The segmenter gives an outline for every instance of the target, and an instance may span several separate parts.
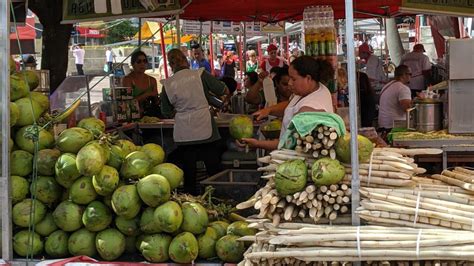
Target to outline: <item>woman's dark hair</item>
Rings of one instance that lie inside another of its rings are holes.
[[[278,68],[278,71],[275,72],[276,74],[273,79],[274,84],[276,85],[281,81],[282,77],[287,76],[289,75],[288,71],[288,67],[286,66]]]
[[[142,51],[138,50],[139,51],[134,51],[131,56],[131,63],[132,65],[135,64],[138,59],[139,56],[144,56],[146,60],[147,59],[147,55]]]
[[[237,83],[234,78],[226,76],[220,79],[226,86],[229,90],[230,91],[230,95],[232,95],[235,91],[237,87]]]
[[[358,78],[358,88],[360,92],[366,94],[366,95],[370,95],[374,94],[374,91],[371,85],[369,78],[367,74],[362,72],[357,72]]]
[[[305,76],[309,75],[314,80],[326,84],[329,80],[334,79],[334,70],[331,64],[326,60],[318,59],[314,59],[313,57],[304,55],[306,56],[301,56],[297,58],[291,62],[291,66],[297,71],[300,76]]]
[[[245,76],[247,76],[251,83],[251,85],[255,85],[253,84],[257,83],[258,79],[258,74],[255,72],[247,72],[246,71]]]

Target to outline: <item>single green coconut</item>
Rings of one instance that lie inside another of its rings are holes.
[[[32,137],[36,133],[35,126],[31,125],[32,126],[27,126],[23,127],[16,133],[15,138],[15,142],[18,147],[23,150],[29,152],[34,155],[35,151],[35,146]],[[54,138],[52,134],[44,129],[38,126],[39,137],[38,146],[38,150],[48,149],[54,146]]]
[[[181,227],[183,220],[183,215],[182,210],[179,204],[173,201],[169,201],[157,207],[154,213],[154,217],[161,230],[168,233],[173,233],[177,231]]]
[[[126,157],[129,154],[138,150],[137,146],[132,142],[128,140],[118,140],[118,144],[117,144],[123,151]]]
[[[114,168],[110,166],[106,165],[105,165],[98,174],[93,176],[92,181],[93,186],[98,195],[104,196],[111,195],[115,190],[118,187],[120,179],[118,171]]]
[[[116,170],[120,170],[121,168],[121,166],[127,154],[123,151],[121,147],[117,145],[112,145],[110,149],[110,155],[108,160],[106,164],[116,169]]]
[[[184,231],[190,232],[194,234],[199,234],[203,233],[206,229],[208,225],[209,221],[207,212],[205,208],[201,204],[192,202],[186,202],[182,204],[183,222],[180,228]]]
[[[337,157],[342,163],[350,163],[351,161],[350,135],[347,134],[343,137],[339,137],[335,145],[335,149]],[[364,163],[369,161],[371,153],[373,152],[374,146],[372,142],[367,138],[361,135],[357,135],[358,143],[358,149],[359,163]]]
[[[46,239],[45,246],[45,251],[48,255],[49,256],[53,258],[64,258],[68,256],[69,255],[68,246],[68,241],[69,237],[68,233],[65,232],[61,230],[58,230],[49,235],[50,236]]]
[[[18,75],[24,79],[26,78],[28,85],[30,90],[33,90],[37,88],[40,82],[38,74],[33,70],[23,70],[17,73],[17,75]]]
[[[20,115],[20,111],[18,107],[14,102],[10,102],[10,127],[15,126],[17,122]]]
[[[151,174],[158,174],[165,177],[168,181],[170,185],[171,190],[173,190],[179,187],[184,181],[184,172],[180,168],[175,165],[171,163],[163,163],[153,167],[151,171]]]
[[[307,166],[303,160],[290,160],[278,165],[275,176],[275,185],[278,193],[282,196],[293,194],[302,190],[305,188],[307,181]]]
[[[89,144],[81,148],[77,154],[76,163],[80,174],[87,176],[93,176],[99,174],[106,162],[106,155],[103,147],[96,143],[92,143],[94,144]]]
[[[200,235],[197,239],[198,240],[199,250],[198,255],[200,258],[207,259],[213,258],[217,256],[215,249],[215,245],[217,241],[217,233],[214,228],[208,227],[205,233]]]
[[[99,201],[91,201],[85,209],[82,217],[82,221],[86,229],[90,231],[95,232],[101,231],[107,228],[111,223],[113,218],[111,210],[103,203]]]
[[[70,201],[62,201],[56,208],[53,213],[53,217],[56,224],[59,228],[67,232],[75,231],[82,227],[82,222],[83,208],[80,206]]]
[[[161,231],[160,224],[156,221],[154,217],[154,213],[155,209],[150,207],[148,207],[142,212],[140,220],[140,230],[143,232],[148,234],[161,233]]]
[[[91,232],[84,228],[81,228],[70,235],[68,242],[68,250],[71,255],[76,256],[84,255],[85,256],[93,257],[97,254],[95,242],[96,234],[95,232]]]
[[[232,137],[236,139],[249,138],[253,137],[253,122],[251,118],[245,115],[240,115],[231,119],[229,123],[229,131]]]
[[[115,219],[115,225],[117,229],[125,235],[128,236],[137,236],[140,232],[140,220],[138,216],[131,219],[127,219],[121,216],[117,216]]]
[[[160,175],[152,174],[139,180],[137,184],[137,190],[140,197],[144,203],[151,207],[156,207],[161,204],[166,202],[170,199],[171,193],[170,185],[166,178]]]
[[[12,204],[15,204],[25,199],[29,191],[28,189],[29,187],[29,183],[25,178],[18,176],[11,176],[12,200]]]
[[[92,133],[88,130],[83,128],[77,127],[73,127],[65,130],[60,134],[56,142],[56,144],[61,152],[66,153],[74,153],[74,154],[78,153],[81,148],[94,139]]]
[[[153,143],[149,143],[142,146],[140,150],[141,151],[147,154],[150,159],[150,161],[153,167],[154,166],[163,163],[165,158],[165,153],[162,147],[159,145]]]
[[[217,235],[216,240],[226,235],[227,233],[227,229],[229,225],[230,224],[224,221],[213,221],[215,222],[211,222],[208,226],[212,228],[216,231]]]
[[[195,237],[192,233],[188,232],[183,232],[174,237],[170,244],[169,249],[169,256],[174,262],[181,263],[190,263],[195,260],[198,256],[198,250],[199,246],[197,241]]]
[[[37,181],[32,182],[30,186],[30,192],[32,196],[36,196],[37,199],[43,203],[49,205],[59,201],[62,193],[62,189],[53,176],[38,176]]]
[[[33,156],[31,153],[21,150],[17,150],[10,153],[10,171],[11,175],[23,176],[27,176],[32,173],[33,167]]]
[[[135,151],[126,156],[121,168],[120,172],[120,176],[127,179],[139,179],[144,177],[149,174],[152,166],[150,162],[150,159],[146,153],[139,151]]]
[[[43,243],[39,234],[27,230],[23,230],[16,233],[13,237],[13,248],[16,254],[22,257],[25,257],[29,255],[36,255],[40,254],[43,250]]]
[[[118,216],[122,216],[128,219],[134,218],[139,213],[141,205],[140,197],[139,196],[135,185],[124,185],[116,189],[112,196],[112,207],[114,211]]]
[[[55,173],[55,165],[57,161],[61,154],[60,150],[54,149],[43,149],[38,152],[37,160],[37,164],[38,174],[40,175],[49,176],[53,176]]]
[[[10,99],[11,101],[15,101],[19,99],[27,96],[29,91],[28,85],[24,78],[19,75],[16,73],[14,74],[10,75]]]
[[[36,102],[41,106],[43,113],[49,111],[50,104],[48,96],[40,92],[36,92],[32,91],[30,93],[32,100]]]
[[[17,120],[16,125],[19,126],[26,126],[31,125],[40,118],[44,111],[42,107],[38,102],[30,100],[28,97],[24,97],[26,98],[21,98],[16,100],[15,103],[17,106],[19,110],[20,115]]]
[[[50,235],[52,233],[58,229],[58,228],[54,222],[54,220],[52,214],[53,213],[48,212],[45,216],[39,223],[35,225],[35,232],[45,237]]]
[[[76,125],[79,127],[89,130],[94,136],[98,136],[103,133],[105,132],[105,123],[101,120],[94,117],[88,117],[90,118],[85,118],[79,121],[80,122]]]
[[[84,205],[88,204],[93,201],[97,198],[97,194],[93,186],[92,182],[92,178],[90,177],[83,176],[76,180],[72,185],[69,190],[69,196],[71,200],[75,203],[79,204]]]
[[[245,250],[244,242],[238,240],[241,236],[230,235],[226,235],[218,240],[216,244],[216,252],[218,256],[222,261],[230,263],[236,263],[240,262],[243,258],[243,254]]]
[[[125,250],[125,236],[116,229],[111,228],[100,232],[96,235],[95,245],[99,254],[104,260],[111,261],[116,259],[122,255]]]
[[[140,249],[142,254],[147,261],[155,263],[164,262],[169,260],[169,254],[168,256],[169,248],[170,244],[172,240],[171,236],[164,234],[154,234],[152,235],[148,235],[144,237],[140,244]]]
[[[327,157],[316,160],[312,167],[312,179],[315,185],[318,186],[337,184],[339,182],[344,178],[345,174],[345,169],[343,165],[337,160],[332,159]]]
[[[236,221],[229,225],[227,229],[227,234],[231,235],[244,236],[251,235],[255,235],[256,233],[256,229],[248,227],[248,223],[244,221]]]
[[[62,187],[69,188],[74,182],[77,179],[81,176],[77,167],[76,162],[76,155],[69,153],[65,153],[60,156],[56,162],[55,167],[55,172],[56,180]]]
[[[46,215],[46,208],[44,204],[37,200],[28,199],[24,199],[18,203],[13,206],[12,213],[12,220],[15,225],[22,227],[28,227],[31,225],[39,223]],[[34,210],[34,212],[31,211]]]

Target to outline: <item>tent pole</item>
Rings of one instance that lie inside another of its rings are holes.
[[[152,50],[152,70],[154,74],[155,70],[155,57],[156,53],[155,48],[155,41],[154,43],[155,39],[153,35],[151,40]]]
[[[290,45],[289,43],[290,39],[289,35],[290,34],[286,35],[286,52],[288,60],[288,62],[291,54],[291,53],[289,49]]]
[[[243,64],[243,59],[244,61],[242,54],[243,49],[242,46],[242,33],[239,33],[238,38],[238,53],[239,63],[240,75],[240,79],[242,79],[242,71],[244,67]]]
[[[359,173],[358,142],[357,141],[358,128],[357,99],[356,74],[355,63],[355,50],[353,38],[354,34],[353,0],[345,0],[346,32],[347,55],[348,67],[348,78],[349,100],[350,130],[351,139],[350,143],[351,147],[351,156],[352,178],[351,182],[352,192],[351,210],[352,214],[352,225],[360,225],[360,218],[356,211],[359,206],[360,197],[359,190],[360,186]]]
[[[138,45],[140,48],[141,44],[141,38],[142,40],[141,31],[142,22],[141,18],[138,18],[138,30],[139,28],[138,35]]]
[[[261,46],[261,41],[258,41],[257,43],[258,57],[259,63],[261,62],[263,58]]]
[[[176,16],[176,26],[177,40],[177,44],[178,48],[181,47],[181,38],[180,21],[180,17],[178,13]]]
[[[213,41],[212,30],[209,35],[209,39],[210,55],[210,63],[209,61],[211,68],[211,73],[214,73],[214,68],[215,70],[214,63],[214,54]]]
[[[246,27],[246,22],[243,22],[243,53],[242,57],[244,61],[244,69],[243,67],[244,72],[248,71],[246,70],[247,52],[247,44]],[[242,79],[242,76],[241,77]]]
[[[161,49],[163,58],[164,70],[165,74],[165,78],[168,78],[169,76],[167,65],[168,63],[167,61],[166,50],[164,36],[163,30],[164,31],[162,23],[159,24],[160,28],[160,32],[161,44]]]

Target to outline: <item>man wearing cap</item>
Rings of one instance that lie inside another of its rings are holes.
[[[431,76],[431,64],[428,56],[424,54],[425,50],[423,44],[417,44],[413,47],[413,51],[404,55],[400,63],[401,64],[409,66],[412,72],[412,75],[410,81],[409,86],[412,92],[412,97],[416,96],[416,93],[421,91],[425,89],[426,85],[429,81]]]
[[[372,54],[372,50],[367,43],[363,43],[363,44],[359,46],[359,57],[364,60],[365,60],[366,64],[366,73],[370,80],[372,87],[376,90],[380,90],[387,80],[387,78],[385,74],[382,60]]]
[[[277,51],[278,49],[276,45],[272,44],[270,44],[267,48],[267,50],[269,57],[265,58],[260,65],[261,72],[265,72],[269,73],[271,68],[276,67],[282,67],[285,65],[285,61],[278,57],[277,55]]]

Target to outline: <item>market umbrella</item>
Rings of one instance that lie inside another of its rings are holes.
[[[158,22],[150,21],[146,21],[142,26],[140,30],[141,30],[141,36],[142,40],[150,39],[152,35],[156,32],[160,30],[160,26]],[[178,43],[177,35],[176,30],[172,29],[174,30],[169,30],[164,32],[164,43],[167,44],[174,44]],[[186,43],[196,38],[194,35],[181,35],[181,43]],[[160,34],[155,34],[154,37],[154,43],[159,44],[161,43],[161,39]],[[134,36],[135,40],[139,38],[139,33],[138,33]]]

